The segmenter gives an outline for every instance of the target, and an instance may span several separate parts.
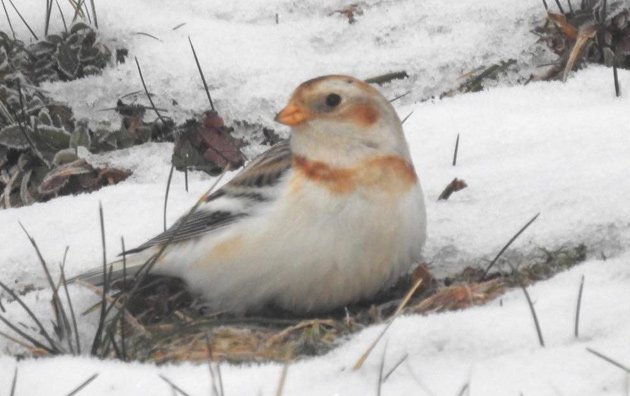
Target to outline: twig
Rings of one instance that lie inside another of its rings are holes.
[[[106,317],[107,302],[106,297],[108,290],[107,264],[105,232],[103,210],[101,201],[99,204],[99,214],[101,234],[103,261],[103,280],[101,308],[99,319],[99,324],[97,328],[92,345],[91,352],[92,355],[96,355],[99,347],[102,342],[102,333],[104,328]]]
[[[181,388],[175,384],[170,380],[162,374],[159,374],[159,377],[165,382],[171,386],[171,388],[183,395],[185,396],[189,396],[190,395]]]
[[[184,26],[185,25],[186,25],[185,21],[184,23],[181,23],[172,28],[172,30],[176,30]]]
[[[491,262],[485,270],[481,277],[480,276],[480,281],[484,281],[489,271],[495,264],[501,256],[509,247],[528,227],[539,217],[540,213],[538,213],[521,228],[508,242],[499,252]]]
[[[25,20],[19,11],[14,4],[12,0],[9,0],[10,3],[22,21],[29,31],[38,42],[39,40],[39,38],[38,37],[31,28]]]
[[[439,196],[437,201],[444,200],[448,200],[453,193],[460,191],[468,187],[466,182],[455,177],[445,188]]]
[[[172,163],[170,170],[167,182],[166,191],[164,200],[163,213],[163,226],[165,232],[167,229],[167,205],[170,188],[173,172],[175,167]]]
[[[546,1],[547,0],[542,0],[545,10],[548,11],[548,5]]]
[[[389,319],[386,325],[373,342],[367,349],[360,357],[357,361],[353,367],[353,371],[359,370],[371,352],[395,320],[405,307],[413,295],[418,289],[421,285],[424,280],[420,277],[410,289],[402,300],[396,310]]]
[[[458,133],[457,135],[454,152],[452,166],[456,166],[457,162],[458,150],[460,138],[460,134]]]
[[[581,308],[581,304],[585,279],[585,275],[582,275],[579,289],[575,315],[574,334],[577,339],[579,336],[579,324]]]
[[[145,92],[154,111],[163,124],[166,125],[166,122],[156,107],[146,86],[143,76],[141,68],[138,61],[137,57],[134,57],[135,60],[142,84]]]
[[[525,285],[520,278],[514,267],[509,266],[516,275],[516,279],[526,298],[535,326],[540,345],[545,348],[545,346],[541,329],[535,309],[532,301]]]
[[[4,11],[9,25],[10,29],[12,33],[13,38],[14,42],[16,40],[16,36],[13,28],[11,20],[5,5],[4,0],[1,0]]]
[[[587,347],[586,350],[591,353],[597,356],[615,366],[621,369],[627,373],[628,374],[630,374],[630,367],[626,366],[619,362],[614,360],[611,358],[599,352]]]
[[[208,98],[210,104],[211,110],[215,110],[208,87],[206,81],[204,74],[201,67],[194,47],[190,37],[188,37],[189,42],[192,50],[195,61],[199,72]]]
[[[77,387],[73,390],[66,395],[68,396],[73,396],[77,394],[94,380],[100,375],[96,373],[95,373],[83,382]]]

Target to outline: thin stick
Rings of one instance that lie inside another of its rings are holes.
[[[458,150],[460,138],[460,134],[458,133],[457,135],[455,147],[454,152],[452,165],[455,166],[456,166],[457,162]]]
[[[13,38],[14,42],[16,40],[16,36],[13,28],[11,20],[5,5],[4,0],[1,0],[4,11],[9,25],[10,29],[12,33]]]
[[[99,374],[95,373],[73,390],[66,395],[69,396],[73,396],[77,394],[99,376]]]
[[[171,386],[171,388],[175,390],[181,394],[185,396],[189,396],[190,395],[181,388],[175,384],[170,380],[162,374],[159,374],[159,377],[164,381]]]
[[[143,76],[141,68],[138,61],[137,57],[134,57],[141,80],[144,90],[149,100],[154,111],[163,124],[166,125],[166,122],[162,116],[157,109],[146,86]]]
[[[39,38],[38,37],[25,20],[19,11],[14,4],[12,0],[9,0],[10,3],[22,21],[29,31],[38,42],[39,40]]]
[[[17,363],[14,372],[14,374],[12,382],[10,396],[14,396],[17,382],[18,368],[18,366]]]
[[[575,338],[579,338],[579,324],[581,308],[581,304],[585,279],[585,275],[582,275],[579,289],[575,315],[574,334]]]
[[[546,0],[542,0],[545,10],[548,11],[548,6]]]
[[[176,30],[184,26],[185,24],[186,26],[186,22],[182,22],[184,23],[181,23],[172,28],[172,30]]]
[[[540,345],[545,348],[545,346],[541,329],[535,309],[532,301],[525,285],[517,274],[516,279],[526,298],[535,326]],[[513,272],[516,273],[515,268],[510,265]]]
[[[199,72],[208,98],[210,104],[211,110],[215,110],[207,84],[205,78],[204,74],[201,67],[194,47],[190,37],[188,37],[189,42],[192,50],[195,61]]]
[[[166,190],[163,209],[163,226],[165,232],[167,229],[167,207],[169,192],[174,169],[174,164],[172,164],[170,170],[167,182]]]
[[[103,210],[101,201],[99,203],[99,214],[101,234],[102,250],[103,259],[102,263],[104,283],[102,289],[102,295],[101,308],[99,318],[99,324],[92,343],[91,354],[95,356],[102,341],[102,333],[104,328],[106,317],[107,301],[106,297],[108,290],[107,263],[105,234]]]
[[[64,30],[67,34],[68,32],[67,26],[66,22],[65,17],[61,8],[58,2],[58,0],[55,0],[55,2],[59,11],[63,23],[64,29]]]
[[[508,242],[499,252],[491,262],[485,270],[480,279],[480,281],[484,281],[490,269],[494,266],[497,261],[501,256],[509,247],[528,227],[539,217],[540,213],[538,213],[521,228]]]
[[[423,281],[420,277],[413,286],[412,286],[403,299],[396,310],[389,319],[386,325],[381,332],[374,341],[363,354],[362,354],[353,367],[353,371],[356,371],[360,369],[368,357],[371,352],[392,324],[402,311],[418,288],[419,288]]]
[[[615,366],[621,369],[627,373],[628,374],[630,374],[630,367],[626,366],[619,362],[614,360],[611,358],[599,352],[587,347],[586,350],[591,353],[597,356]]]

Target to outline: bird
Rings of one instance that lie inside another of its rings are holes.
[[[342,75],[328,75],[306,81],[295,89],[286,105],[274,120],[291,128],[290,138],[275,145],[254,159],[220,189],[202,196],[196,210],[182,217],[167,230],[134,249],[125,252],[127,275],[137,272],[146,261],[163,249],[150,273],[182,278],[191,292],[200,294],[209,308],[220,312],[253,313],[270,306],[298,314],[323,312],[368,299],[393,284],[421,259],[426,236],[426,214],[423,193],[397,113],[388,100],[374,87],[354,77]],[[102,282],[102,270],[95,270],[77,277],[86,282]],[[120,277],[122,271],[118,261],[111,272],[113,280]]]

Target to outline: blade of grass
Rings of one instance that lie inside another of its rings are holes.
[[[94,24],[97,29],[99,28],[98,23],[97,14],[96,12],[94,0],[90,0],[92,12],[93,17],[94,21]]]
[[[10,3],[17,14],[29,31],[38,42],[39,40],[39,38],[38,37],[23,17],[17,8],[14,4],[12,0],[9,0]]]
[[[157,109],[147,88],[140,65],[139,64],[137,57],[134,57],[135,60],[142,84],[145,92],[154,111],[163,124],[166,125],[166,121],[165,120],[162,116]]]
[[[73,396],[77,394],[98,377],[99,375],[100,374],[96,373],[94,374],[84,381],[78,386],[68,393],[67,396]]]
[[[14,396],[17,382],[18,369],[18,365],[16,364],[12,381],[10,396]]]
[[[48,353],[53,355],[58,354],[59,351],[55,348],[48,347],[43,344],[32,337],[23,331],[1,315],[0,316],[0,320],[8,327],[18,334],[21,337],[25,340],[31,343],[33,347],[42,349]],[[0,334],[10,339],[12,339],[2,333]]]
[[[181,388],[175,384],[170,380],[162,374],[159,374],[159,377],[165,382],[171,386],[171,388],[178,392],[182,395],[186,396],[190,396],[189,393],[186,392]]]
[[[391,369],[387,372],[383,378],[383,382],[386,382],[389,377],[399,368],[401,364],[405,362],[408,358],[408,354],[405,354],[401,359],[397,361]]]
[[[576,309],[575,317],[574,330],[574,334],[575,338],[579,338],[579,324],[581,308],[581,304],[585,279],[585,275],[582,275],[578,294]]]
[[[169,174],[167,181],[166,189],[163,208],[163,228],[165,232],[167,229],[167,207],[168,199],[173,173],[175,166],[176,165],[172,164],[170,169]]]
[[[72,301],[69,294],[65,273],[65,253],[64,256],[64,263],[60,267],[61,275],[66,297],[68,304],[70,312],[72,323],[75,339],[75,344],[78,356],[81,354],[81,345],[76,317],[73,307]],[[68,250],[68,246],[66,252],[66,254]]]
[[[515,275],[516,273],[516,279],[520,287],[524,294],[533,319],[538,338],[541,347],[545,347],[544,341],[540,324],[537,315],[536,311],[530,296],[525,285],[522,281],[519,275],[514,267],[511,264],[510,267]]]
[[[401,124],[402,126],[413,113],[415,111],[411,111],[401,122]]]
[[[396,310],[388,320],[387,324],[385,326],[374,341],[360,357],[354,365],[352,370],[356,371],[360,369],[371,352],[375,347],[380,340],[385,334],[394,321],[402,311],[405,307],[413,295],[418,289],[421,285],[424,279],[419,278],[410,289],[400,303]]]
[[[4,0],[1,0],[4,11],[10,28],[14,42],[16,40],[16,36],[13,28],[11,20],[5,5]]]
[[[104,328],[106,317],[107,302],[106,298],[108,291],[107,263],[106,250],[106,246],[103,211],[102,204],[103,203],[99,202],[99,215],[101,234],[103,264],[103,274],[104,282],[102,290],[102,297],[100,314],[99,319],[99,324],[93,340],[91,351],[91,355],[97,355],[98,348],[102,341],[102,333]]]
[[[46,4],[45,23],[45,27],[44,32],[45,30],[45,36],[48,36],[48,33],[50,20],[52,9],[52,0],[46,0]]]
[[[538,213],[523,226],[508,242],[499,252],[487,267],[480,278],[480,281],[484,281],[488,273],[502,255],[521,234],[539,217],[540,213]]]
[[[457,135],[454,152],[452,166],[456,166],[457,162],[458,150],[460,138],[460,134],[458,133]]]
[[[126,346],[125,331],[124,327],[124,323],[121,319],[120,324],[121,350],[124,361],[128,361],[128,356]],[[123,287],[126,287],[127,280],[127,276],[126,251],[124,239],[125,238],[121,237],[122,256],[123,268]]]
[[[398,96],[397,96],[390,100],[388,101],[391,103],[400,99],[410,94],[411,92],[412,91],[408,91],[404,93]]]
[[[289,364],[288,359],[283,366],[280,377],[278,383],[277,391],[276,392],[276,396],[282,396],[284,392],[284,387],[285,385],[288,372]]]
[[[194,47],[190,37],[188,37],[188,38],[193,54],[197,67],[203,83],[211,109],[211,110],[215,111],[215,110],[211,96],[206,81],[204,74],[201,67]]]
[[[385,363],[386,354],[387,350],[387,343],[386,341],[383,352],[379,366],[378,378],[377,387],[377,396],[381,396],[383,379],[383,375]]]
[[[68,33],[68,30],[64,14],[58,2],[58,0],[54,0],[56,4],[61,17],[64,28],[65,33]]]
[[[596,356],[621,369],[627,373],[628,374],[630,374],[630,367],[627,366],[603,354],[602,353],[587,347],[586,350]]]

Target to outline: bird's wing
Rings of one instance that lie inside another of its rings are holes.
[[[256,204],[274,199],[273,188],[288,171],[292,165],[292,156],[289,141],[284,141],[277,144],[256,158],[244,168],[229,182],[215,192],[201,199],[205,202],[192,214],[183,216],[167,230],[134,249],[128,250],[124,254],[136,253],[151,247],[170,241],[175,243],[196,238],[218,229],[225,227],[241,219],[249,216]],[[229,205],[240,209],[212,209],[212,203],[221,198],[240,201],[240,205]]]

